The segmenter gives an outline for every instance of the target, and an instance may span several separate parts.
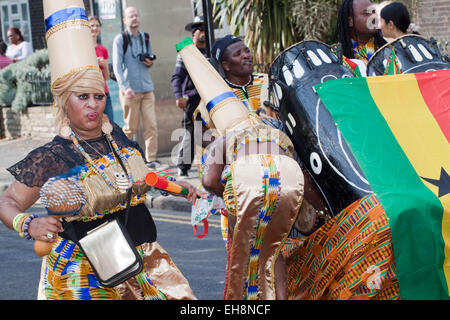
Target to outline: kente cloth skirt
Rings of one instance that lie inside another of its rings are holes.
[[[274,265],[277,258],[297,216],[302,201],[304,180],[302,172],[296,161],[284,155],[250,155],[240,157],[231,164],[225,177],[226,183],[224,195],[224,200],[227,206],[228,213],[237,216],[231,243],[229,243],[226,283],[224,293],[224,299],[272,300],[276,298],[274,278]]]
[[[188,282],[173,262],[167,252],[156,242],[142,244],[136,248],[143,258],[144,267],[142,272],[114,288],[105,288],[100,285],[91,267],[83,253],[75,243],[69,240],[59,237],[50,254],[44,257],[41,272],[41,277],[39,286],[38,299],[61,300],[133,300],[137,299],[156,300],[186,299],[187,300],[196,299],[190,287]]]
[[[288,266],[288,294],[290,299],[316,300],[379,299],[379,300],[400,299],[400,295],[394,259],[390,228],[384,210],[375,195],[369,195],[353,203],[312,234],[302,240],[289,238],[285,243],[282,253]]]

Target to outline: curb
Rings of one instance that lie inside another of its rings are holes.
[[[191,212],[192,206],[191,202],[187,201],[186,199],[181,197],[177,197],[169,195],[170,196],[159,196],[155,198],[149,196],[147,202],[148,207],[152,209],[172,210],[174,211]]]

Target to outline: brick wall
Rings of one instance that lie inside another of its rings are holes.
[[[1,109],[2,123],[2,138],[12,139],[24,136],[28,136],[42,138],[51,138],[55,136],[56,130],[54,123],[55,118],[53,108],[48,106],[32,106],[27,108],[25,112],[16,113],[12,112],[10,107],[4,107]]]
[[[418,24],[420,27],[420,33],[427,37],[433,37],[437,40],[440,47],[443,52],[449,54],[450,52],[450,0],[419,0],[417,7],[417,14]]]

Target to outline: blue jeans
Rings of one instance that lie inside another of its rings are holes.
[[[104,112],[108,117],[110,121],[114,121],[113,116],[113,112],[112,101],[111,97],[109,93],[107,93],[106,96],[106,103],[105,107]]]

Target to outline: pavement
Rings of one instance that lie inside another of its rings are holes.
[[[14,178],[6,169],[17,162],[21,160],[32,150],[50,141],[42,138],[25,137],[21,137],[16,139],[0,139],[0,194],[14,181]],[[182,197],[168,196],[161,196],[159,191],[150,191],[147,195],[147,206],[150,208],[168,210],[190,212],[192,207],[191,203]],[[178,180],[184,180],[197,187],[200,183],[198,178],[197,165],[193,165],[189,173],[189,178],[174,176]],[[176,176],[177,172],[177,168],[169,155],[158,155],[158,160],[167,166],[169,170],[173,171]]]

